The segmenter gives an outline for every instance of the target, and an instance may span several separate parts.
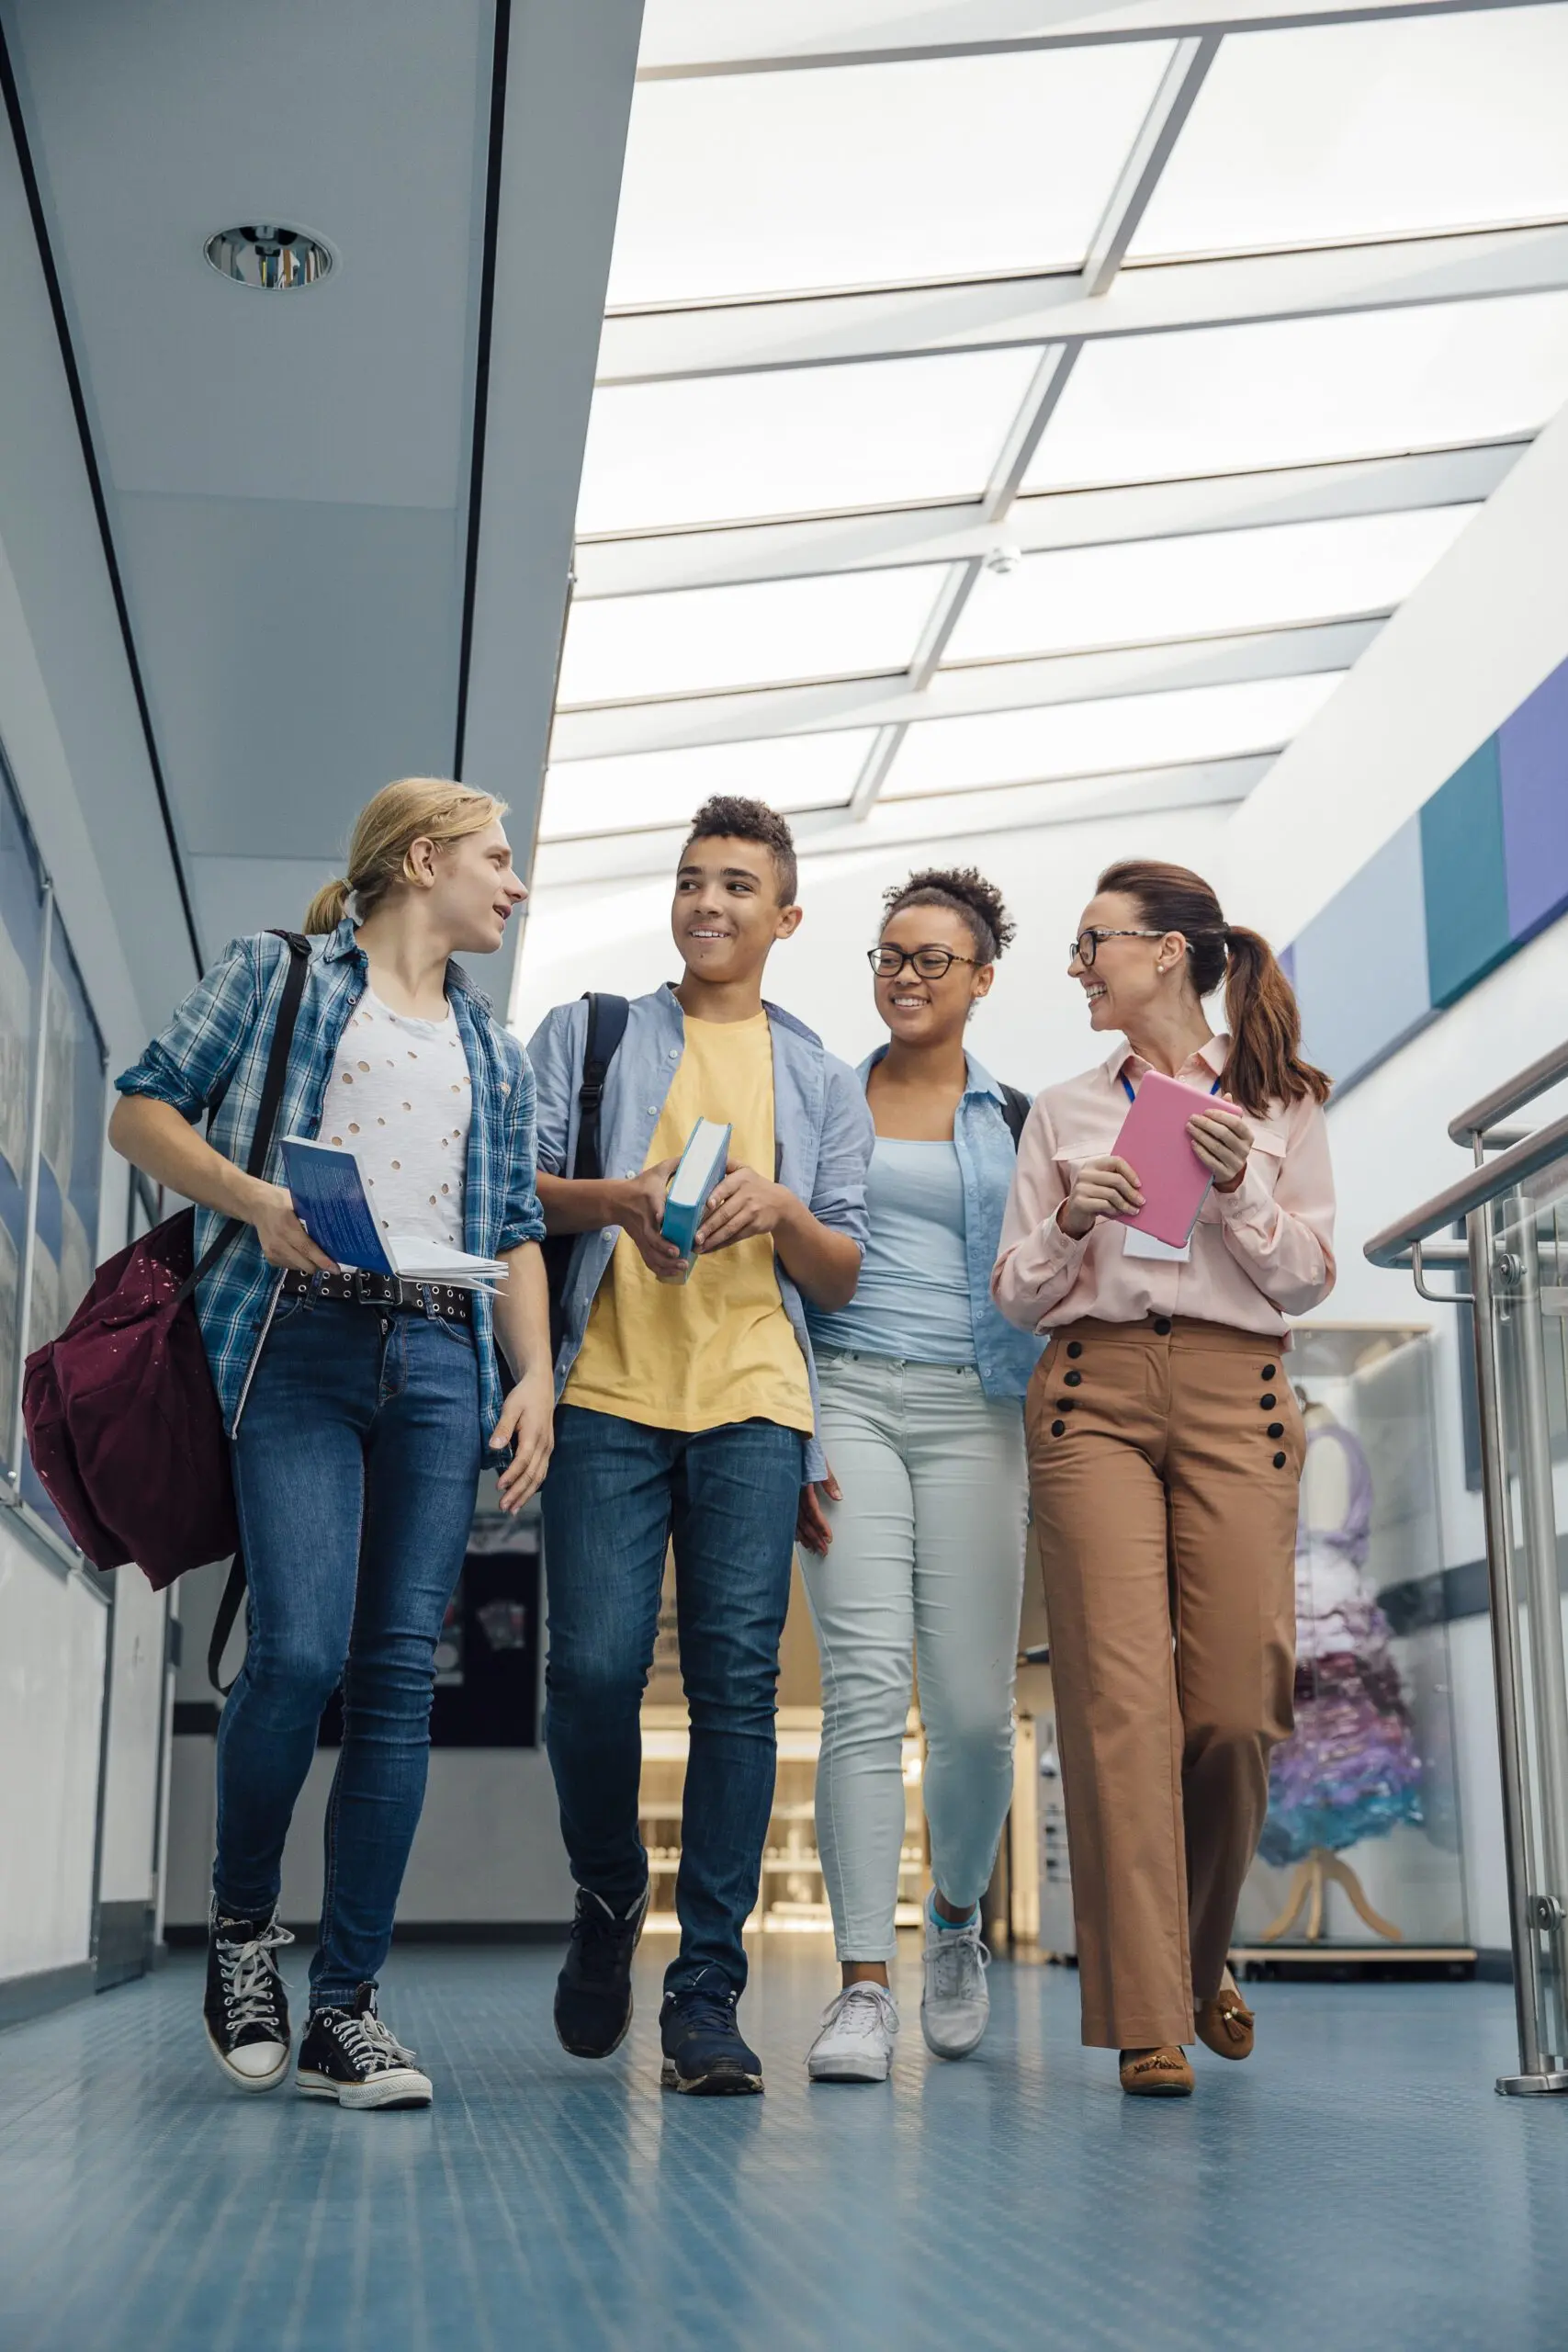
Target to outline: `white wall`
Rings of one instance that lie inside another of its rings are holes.
[[[1539,439],[1228,825],[1219,845],[1219,876],[1229,912],[1282,941],[1292,937],[1568,653],[1568,571],[1561,558],[1568,526],[1568,410]],[[1468,1159],[1446,1139],[1449,1118],[1493,1085],[1561,1041],[1568,1031],[1568,921],[1562,921],[1496,971],[1329,1112],[1340,1203],[1338,1288],[1324,1311],[1330,1317],[1428,1317],[1439,1335],[1438,1396],[1445,1566],[1477,1558],[1485,1549],[1479,1497],[1465,1492],[1460,1430],[1456,1317],[1416,1299],[1408,1276],[1373,1270],[1361,1255],[1365,1240],[1463,1172]],[[1450,1647],[1472,1936],[1487,1947],[1508,1942],[1488,1625],[1478,1618],[1453,1626]],[[1527,1114],[1541,1122],[1568,1105],[1565,1089]]]
[[[42,276],[10,139],[0,126],[0,738],[56,893],[56,903],[108,1046],[110,1076],[139,1052],[157,1012],[194,978]],[[8,1513],[0,1518],[0,1981],[84,1964],[91,1952],[96,1812],[108,1608],[79,1573],[67,1572]],[[115,1640],[114,1747],[105,1846],[107,1900],[147,1898],[158,1772],[156,1709],[147,1702],[153,1634],[144,1590],[135,1579]],[[127,1170],[106,1154],[98,1254],[123,1244],[127,1214]]]
[[[1568,412],[1566,408],[1540,436],[1229,822],[1218,879],[1230,916],[1281,942],[1290,940],[1568,654],[1568,568],[1562,556],[1568,527]]]

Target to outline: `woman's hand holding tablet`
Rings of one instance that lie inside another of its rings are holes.
[[[1187,1131],[1198,1157],[1213,1173],[1215,1190],[1227,1193],[1236,1190],[1245,1176],[1247,1159],[1254,1141],[1254,1131],[1241,1114],[1227,1104],[1205,1108],[1189,1120]]]
[[[1085,1160],[1067,1196],[1058,1210],[1057,1220],[1060,1228],[1074,1239],[1084,1239],[1100,1219],[1137,1215],[1145,1204],[1135,1170],[1127,1160],[1114,1155]]]

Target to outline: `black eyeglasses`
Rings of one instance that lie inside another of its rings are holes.
[[[1099,944],[1107,939],[1118,937],[1140,937],[1161,938],[1167,935],[1163,930],[1100,928],[1084,930],[1069,945],[1069,964],[1076,959],[1083,969],[1091,968],[1095,962]]]
[[[888,944],[868,950],[868,960],[875,976],[886,978],[898,978],[907,966],[912,966],[917,975],[929,980],[938,980],[944,977],[954,963],[977,965],[979,959],[962,956],[939,946],[923,946],[907,953]]]

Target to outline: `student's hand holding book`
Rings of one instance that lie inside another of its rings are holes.
[[[749,1238],[773,1235],[787,1214],[795,1197],[784,1186],[762,1177],[755,1170],[731,1159],[723,1179],[710,1195],[705,1218],[696,1234],[698,1254],[709,1254]]]
[[[618,1188],[616,1223],[634,1243],[649,1271],[666,1281],[678,1272],[684,1262],[678,1249],[663,1238],[660,1228],[670,1183],[679,1162],[673,1157],[656,1163]]]

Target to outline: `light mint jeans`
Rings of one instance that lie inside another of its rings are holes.
[[[826,1559],[800,1554],[821,1659],[824,1713],[816,1799],[818,1837],[840,1961],[887,1961],[895,1955],[895,1906],[906,1816],[900,1753],[917,1658],[927,1749],[923,1790],[935,1885],[952,1906],[973,1906],[988,1884],[1011,1794],[1012,1697],[1021,1599],[1027,1485],[1021,1400],[987,1398],[975,1370],[819,1352],[820,1433],[843,1500],[825,1505],[834,1537]]]

